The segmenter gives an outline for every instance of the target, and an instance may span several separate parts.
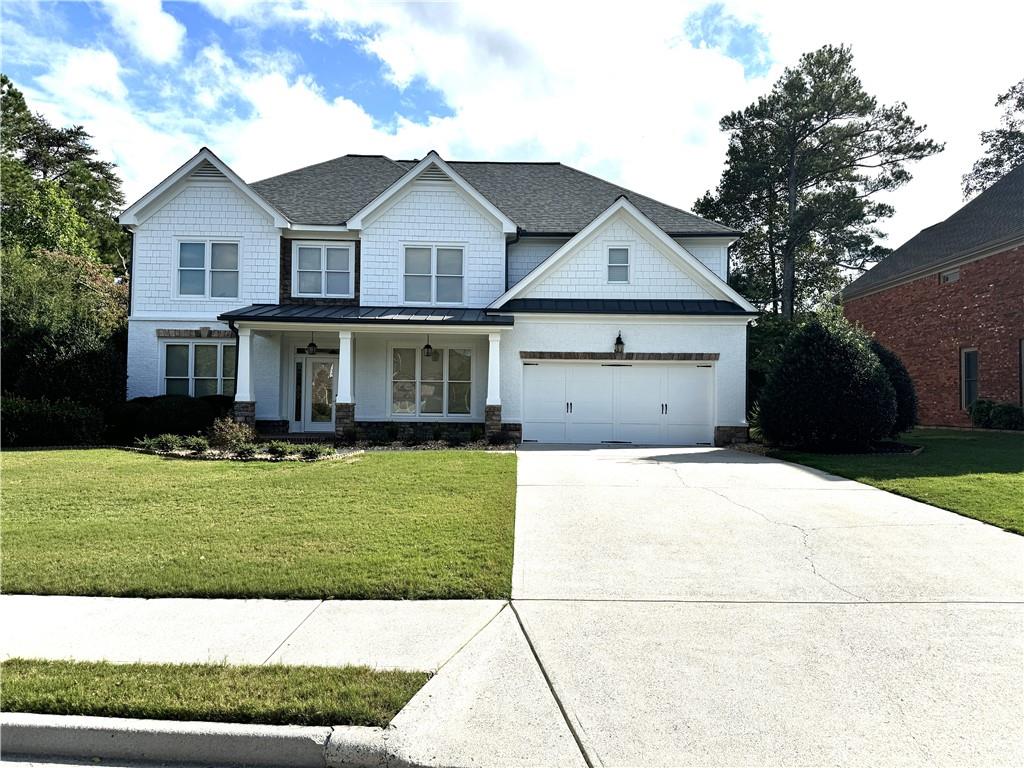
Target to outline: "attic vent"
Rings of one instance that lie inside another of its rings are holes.
[[[438,166],[431,164],[419,174],[416,178],[419,181],[444,182],[450,181],[449,177]]]
[[[224,174],[219,171],[213,164],[204,159],[192,172],[190,175],[193,178],[208,179],[221,179],[225,178]]]

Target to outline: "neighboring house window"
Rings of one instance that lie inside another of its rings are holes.
[[[403,348],[392,348],[392,371],[391,414],[399,416],[426,416],[469,415],[471,411],[472,365],[472,352],[468,349],[446,349],[434,348],[430,356],[424,356],[421,350],[413,347]]]
[[[940,284],[952,283],[958,281],[960,276],[960,272],[958,268],[942,272],[939,275],[939,280]]]
[[[218,394],[233,395],[235,391],[235,359],[236,349],[234,343],[182,342],[164,344],[164,394],[189,395],[197,397]]]
[[[979,363],[978,351],[973,349],[966,349],[961,351],[961,376],[962,408],[967,409],[978,399],[978,385]]]
[[[629,248],[624,246],[614,246],[608,248],[608,283],[629,283]]]
[[[239,294],[239,242],[212,240],[184,240],[178,242],[178,295],[182,297],[237,298]]]
[[[353,249],[351,245],[332,243],[294,243],[293,248],[293,295],[297,297],[308,296],[331,297],[350,297],[354,296],[353,285]]]
[[[464,249],[459,246],[418,245],[405,247],[403,260],[404,298],[405,303],[430,304],[464,304]]]

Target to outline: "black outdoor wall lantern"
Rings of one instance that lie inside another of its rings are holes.
[[[427,342],[422,350],[424,358],[431,358],[433,353],[433,348],[430,344],[429,339],[429,333],[427,336]]]
[[[619,331],[614,343],[614,354],[620,355],[624,353],[624,342],[622,338],[621,331]]]
[[[313,333],[311,330],[311,339],[309,343],[306,347],[306,353],[309,355],[314,355],[318,352],[318,347],[313,339]]]

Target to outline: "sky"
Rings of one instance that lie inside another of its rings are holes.
[[[865,88],[883,103],[903,102],[930,137],[947,145],[944,153],[912,165],[913,181],[885,198],[897,212],[883,227],[892,248],[962,206],[960,179],[981,152],[978,132],[998,126],[995,97],[1024,76],[1019,31],[1024,25],[1024,4],[1011,2],[929,3],[866,0],[855,3],[737,0],[730,2],[578,2],[368,3],[333,0],[200,0],[194,3],[133,0],[78,2],[3,0],[0,12],[2,70],[22,89],[31,107],[56,124],[82,124],[92,135],[102,157],[118,164],[129,203],[140,197],[205,144],[249,182],[348,153],[383,154],[396,159],[419,158],[434,148],[446,159],[560,161],[686,210],[720,178],[727,143],[717,121],[757,99],[803,53],[827,44],[850,44]]]

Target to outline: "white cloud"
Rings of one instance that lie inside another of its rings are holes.
[[[186,28],[170,14],[163,11],[160,0],[102,0],[103,5],[109,14],[115,30],[124,35],[140,55],[154,62],[164,64],[178,60],[186,34]]]

